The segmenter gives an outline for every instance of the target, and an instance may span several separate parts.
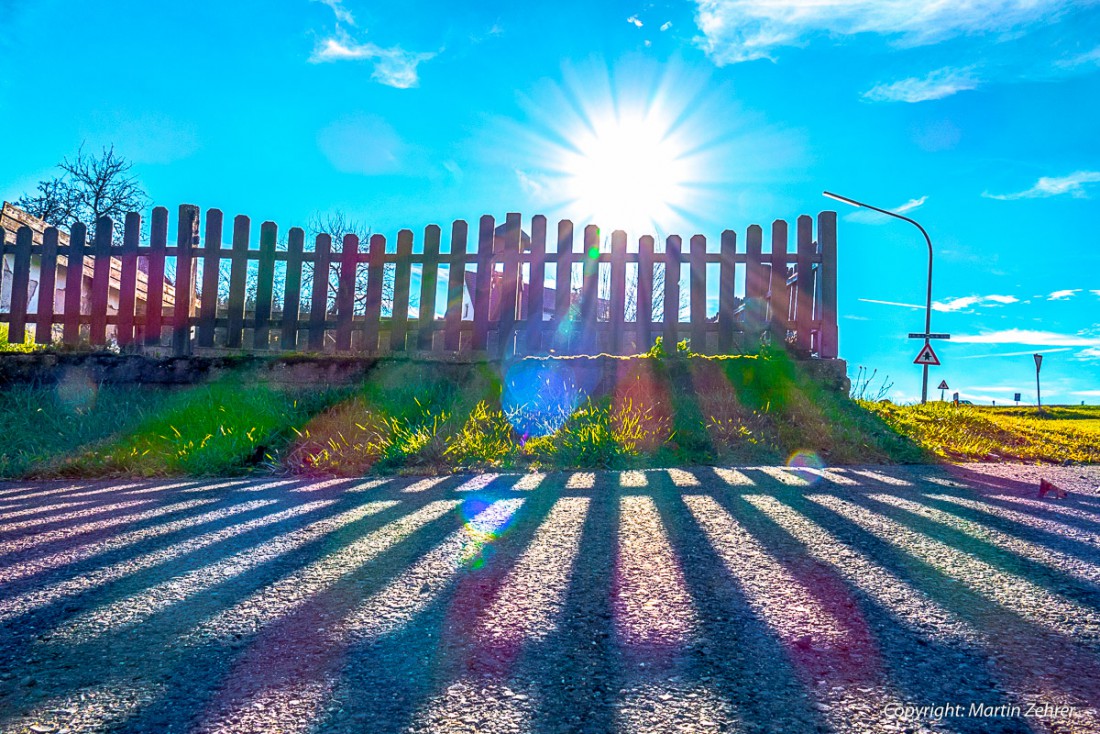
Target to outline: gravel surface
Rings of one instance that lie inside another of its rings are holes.
[[[316,481],[277,479],[0,483],[0,732],[1100,732],[1100,466],[963,465],[947,467],[873,467],[814,470],[759,467]],[[1070,491],[1066,499],[1037,498],[1040,477]]]

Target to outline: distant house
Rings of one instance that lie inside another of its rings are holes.
[[[17,231],[23,226],[31,227],[34,245],[42,245],[44,232],[50,224],[5,201],[0,212],[0,221],[5,245],[15,245]],[[0,284],[0,310],[10,311],[14,260],[14,254],[4,254],[2,261],[2,280]],[[64,305],[68,266],[68,257],[58,254],[54,295],[54,313],[61,313]],[[116,314],[118,310],[121,270],[121,260],[112,256],[109,281],[108,314]],[[32,254],[30,279],[28,293],[28,313],[38,313],[40,270],[40,257]],[[138,313],[144,313],[148,287],[147,259],[139,256],[138,261],[136,304]],[[90,310],[93,258],[85,257],[81,282],[81,311],[87,314]],[[175,290],[170,280],[166,278],[163,296],[164,307],[172,306],[175,301]],[[59,246],[69,246],[69,237],[65,232],[59,232]]]

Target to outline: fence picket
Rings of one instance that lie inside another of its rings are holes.
[[[425,229],[424,242],[424,258],[421,274],[421,287],[420,304],[418,316],[417,349],[424,351],[432,351],[435,329],[436,299],[438,276],[440,236],[441,231],[438,225],[430,225]]]
[[[199,208],[192,205],[181,205],[178,211],[175,292],[172,325],[172,340],[174,355],[181,356],[191,353],[191,319],[194,303],[195,262],[194,253],[199,237]]]
[[[706,238],[701,235],[693,235],[690,241],[689,261],[690,289],[689,315],[691,326],[691,345],[694,350],[700,353],[707,353],[706,289]]]
[[[369,257],[364,326],[364,350],[369,353],[376,353],[379,349],[379,335],[385,274],[385,267],[384,262],[386,246],[386,241],[384,235],[376,234],[369,239]]]
[[[502,288],[500,296],[500,306],[498,340],[498,355],[504,359],[514,353],[515,330],[519,276],[521,237],[521,219],[519,213],[508,213],[506,218],[505,233],[503,239],[503,271]]]
[[[111,247],[113,235],[113,220],[105,215],[97,220],[93,242],[93,276],[90,297],[90,319],[89,340],[91,345],[98,346],[106,344],[106,327],[108,306]]]
[[[525,348],[528,355],[541,352],[544,310],[546,238],[546,218],[542,215],[537,215],[532,218],[531,231],[531,245],[527,297],[522,305],[526,308],[522,317],[526,319],[526,337]]]
[[[253,334],[253,348],[267,351],[270,347],[270,322],[272,310],[275,267],[275,251],[277,239],[277,225],[269,220],[261,223],[259,260],[257,272],[255,318]]]
[[[27,226],[21,226],[17,232],[16,237],[16,248],[14,256],[10,301],[9,342],[15,344],[22,344],[25,339],[28,308],[29,280],[31,260],[31,249],[33,242],[33,230]]]
[[[574,326],[571,322],[572,294],[572,272],[574,229],[571,220],[561,220],[558,224],[558,230],[556,252],[555,309],[556,346],[560,349],[569,349],[572,341],[572,334]]]
[[[670,235],[666,240],[664,284],[664,328],[663,332],[665,349],[674,350],[678,339],[679,319],[679,305],[680,291],[679,287],[682,241],[679,235]]]
[[[654,276],[654,238],[648,234],[639,238],[638,271],[636,319],[636,351],[641,352],[647,351],[653,342],[652,315]]]
[[[163,321],[164,279],[167,242],[168,212],[165,207],[157,207],[152,211],[150,242],[150,253],[148,263],[148,280],[144,338],[146,346],[159,346],[161,342],[161,329]]]
[[[120,254],[120,270],[118,322],[116,328],[117,339],[121,348],[131,348],[135,341],[135,320],[137,295],[138,250],[140,243],[141,219],[139,214],[132,212],[126,215],[123,232],[123,242]]]
[[[834,359],[838,357],[837,271],[836,212],[826,211],[818,215],[818,236],[821,247],[822,262],[820,266],[819,291],[821,298],[821,317],[823,321],[820,342],[819,358]]]
[[[736,328],[736,297],[735,293],[736,273],[736,232],[727,229],[722,232],[720,242],[719,302],[717,346],[719,353],[729,353],[733,350],[734,335]],[[751,265],[751,244],[749,257]]]
[[[344,352],[351,350],[351,339],[354,310],[355,281],[358,262],[358,249],[359,239],[357,235],[350,233],[343,236],[338,277],[338,285],[335,305],[336,311],[336,350]]]
[[[407,228],[398,232],[397,249],[398,257],[395,270],[394,289],[394,301],[392,310],[390,340],[391,351],[405,351],[407,342],[407,327],[411,285],[411,258],[413,239],[413,232]]]
[[[612,232],[611,254],[610,311],[609,317],[610,327],[610,337],[612,353],[618,354],[622,352],[624,341],[624,332],[626,297],[626,255],[627,233],[622,230],[616,230]]]
[[[450,247],[447,306],[445,321],[444,350],[455,352],[460,351],[463,296],[465,281],[466,257],[468,229],[466,221],[458,220],[452,224]]]
[[[331,248],[331,236],[323,233],[316,236],[313,258],[314,267],[313,271],[310,315],[309,320],[308,349],[312,352],[323,352],[324,348],[328,307],[329,279]]]
[[[479,221],[478,248],[477,256],[476,293],[472,294],[474,303],[474,323],[472,349],[476,351],[482,351],[487,349],[490,314],[490,305],[491,283],[493,268],[493,252],[495,235],[494,218],[490,215],[483,215]]]
[[[87,233],[86,227],[83,223],[75,222],[70,229],[65,282],[65,294],[63,308],[63,343],[74,347],[79,341],[79,332],[82,304],[83,270]]]
[[[213,347],[215,342],[216,322],[219,298],[221,243],[223,223],[223,213],[217,209],[208,209],[206,216],[206,221],[203,254],[203,268],[199,323],[197,331],[197,342],[199,347]]]
[[[243,336],[248,266],[248,255],[250,231],[250,219],[242,214],[234,217],[230,273],[230,286],[228,300],[228,327],[226,343],[229,348],[241,348]]]
[[[599,353],[598,312],[598,286],[600,239],[599,227],[595,225],[587,225],[584,230],[583,239],[583,249],[582,286],[580,308],[580,317],[581,331],[579,343],[575,342],[582,352]]]
[[[814,250],[814,243],[812,234],[812,218],[804,215],[797,218],[797,246],[795,318],[796,326],[796,349],[803,354],[808,354],[812,347],[812,326],[814,299],[814,287],[811,260]]]
[[[304,249],[304,231],[298,227],[289,230],[286,266],[284,282],[283,307],[281,319],[280,349],[284,351],[292,351],[297,349],[301,293],[303,255]]]
[[[35,336],[36,343],[46,345],[52,343],[54,308],[59,232],[55,227],[49,227],[44,231],[42,251],[40,262],[40,274],[38,290]],[[0,242],[3,242],[3,230],[0,230]]]
[[[772,225],[771,240],[771,270],[769,278],[769,310],[768,317],[773,343],[784,345],[789,324],[790,306],[787,283],[787,264],[788,234],[787,223],[782,220],[775,220]]]
[[[767,289],[767,273],[765,272],[762,251],[763,232],[759,225],[751,225],[747,231],[747,257],[744,313],[745,331],[748,338],[746,342],[750,348],[756,348],[762,331],[762,326],[766,318],[766,310],[765,301]]]

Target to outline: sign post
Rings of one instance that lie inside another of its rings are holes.
[[[1040,371],[1043,358],[1043,355],[1037,353],[1033,355],[1035,364],[1036,376],[1037,400],[1038,412],[1042,412],[1041,396],[1040,387]]]
[[[939,366],[939,361],[931,347],[929,339],[950,339],[950,334],[930,332],[929,325],[926,318],[926,331],[922,333],[909,333],[908,338],[925,339],[925,346],[913,362],[923,366],[922,388],[922,404],[926,403],[928,384],[928,367],[932,365]],[[944,397],[941,390],[941,403]]]
[[[941,402],[943,402],[945,397],[945,392],[949,387],[945,380],[941,380],[941,382],[936,389],[941,389]]]

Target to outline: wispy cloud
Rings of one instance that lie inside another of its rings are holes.
[[[331,37],[323,40],[315,50],[309,61],[317,63],[351,60],[368,60],[374,63],[372,78],[385,85],[403,89],[417,86],[419,81],[417,67],[422,62],[434,58],[437,54],[433,52],[425,53],[409,52],[398,47],[384,48],[372,43],[357,43],[346,37]]]
[[[1040,346],[1065,347],[1100,347],[1100,337],[1077,334],[1064,334],[1046,331],[1021,329],[1008,329],[977,334],[967,335],[954,335],[951,341],[963,343],[1002,344],[1014,344]]]
[[[661,25],[659,30],[662,32],[669,30],[672,26],[672,22],[671,21],[667,21]]]
[[[634,15],[627,18],[627,22],[639,28],[643,27],[643,22],[635,15]]]
[[[1055,62],[1055,65],[1062,68],[1073,69],[1084,66],[1100,65],[1100,46],[1082,54]]]
[[[981,81],[974,73],[973,67],[958,69],[947,67],[930,72],[924,78],[914,77],[890,83],[877,85],[863,94],[863,98],[873,101],[901,102],[914,103],[945,98],[959,92],[975,89],[980,85]]]
[[[963,35],[1020,28],[1037,22],[1048,22],[1076,4],[1073,0],[964,0],[957,2],[933,0],[697,0],[696,22],[702,35],[697,41],[716,64],[721,65],[771,57],[777,47],[800,45],[812,34],[850,35],[868,32],[891,37],[910,45],[928,44]]]
[[[995,194],[987,192],[983,192],[982,196],[992,199],[1001,200],[1015,200],[1029,198],[1043,198],[1068,194],[1075,198],[1089,198],[1085,185],[1100,182],[1100,171],[1079,171],[1063,177],[1040,177],[1034,186],[1021,192],[1005,194]]]
[[[529,195],[537,200],[541,200],[545,197],[546,191],[546,186],[533,178],[526,172],[520,169],[515,169],[515,173],[518,181],[522,189]]]
[[[1010,357],[1031,355],[1037,353],[1043,354],[1070,351],[1074,347],[1057,347],[1059,348],[1037,349],[1031,349],[1023,351],[1016,351],[991,354],[972,355],[960,357],[958,359],[975,359],[999,357]],[[972,389],[978,389],[990,391],[1004,388],[982,387],[976,387]]]
[[[892,218],[888,216],[875,211],[861,208],[844,216],[844,221],[867,224],[883,224],[891,221]],[[916,199],[911,199],[900,205],[889,209],[896,213],[903,213],[914,210],[922,206],[926,203],[928,196],[923,196]]]
[[[945,300],[933,302],[931,310],[939,312],[956,312],[980,306],[996,306],[1016,303],[1020,300],[1014,296],[1008,295],[990,294],[992,295],[974,295],[951,298]],[[923,310],[926,306],[915,304],[863,298],[857,298],[861,302]]]
[[[1074,391],[1069,394],[1078,396],[1087,397],[1100,397],[1100,390],[1092,389],[1094,390],[1090,390]]]
[[[1054,291],[1048,295],[1047,300],[1057,301],[1058,300],[1066,300],[1072,297],[1077,293],[1081,291],[1081,289],[1066,289]]]
[[[315,2],[319,2],[325,5],[331,9],[336,17],[337,21],[348,25],[355,26],[356,22],[352,13],[343,6],[342,0],[312,0]]]
[[[1100,296],[1100,290],[1096,289],[1092,290],[1090,290],[1091,293],[1095,295]]]

